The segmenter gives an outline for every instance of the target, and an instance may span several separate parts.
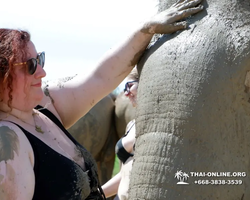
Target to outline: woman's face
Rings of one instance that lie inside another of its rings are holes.
[[[125,85],[124,93],[126,97],[127,96],[130,100],[131,102],[134,107],[137,106],[137,93],[138,85],[138,81],[132,80],[128,80],[128,81]]]
[[[21,110],[26,111],[24,110],[29,110],[34,107],[42,100],[43,96],[43,92],[41,88],[42,82],[42,78],[46,76],[46,74],[42,67],[38,64],[37,63],[37,68],[35,72],[31,75],[29,74],[27,69],[26,64],[22,64],[18,65],[15,65],[14,68],[13,90],[12,93],[13,98],[12,103],[12,107]],[[37,52],[33,43],[30,41],[28,44],[27,56],[26,60],[21,60],[16,63],[19,63],[26,62],[28,59],[33,58],[37,58]],[[8,96],[9,90],[5,89],[4,94],[4,98],[3,100],[6,104],[10,96]]]

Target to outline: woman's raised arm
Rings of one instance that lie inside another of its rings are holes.
[[[45,105],[49,99],[52,99],[53,105],[48,107],[53,112],[57,112],[65,127],[69,127],[85,114],[100,100],[118,86],[129,73],[137,63],[140,57],[149,43],[152,37],[155,33],[166,34],[175,32],[186,28],[186,22],[179,22],[183,19],[202,10],[203,6],[197,6],[202,0],[186,0],[184,1],[179,1],[168,9],[156,15],[141,26],[129,36],[126,40],[109,51],[100,61],[92,72],[91,74],[85,75],[87,74],[78,75],[72,79],[64,83],[50,84],[45,88],[45,93],[48,97],[43,100],[42,104]]]

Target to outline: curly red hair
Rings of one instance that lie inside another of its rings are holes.
[[[8,105],[11,109],[13,107],[11,106],[13,97],[12,98],[13,84],[13,80],[15,77],[13,64],[17,62],[19,58],[19,60],[25,60],[27,57],[27,44],[30,40],[30,35],[28,32],[20,30],[10,29],[0,29],[0,89],[1,93],[0,94],[0,98],[3,99],[3,89],[5,88],[9,89],[9,94]]]

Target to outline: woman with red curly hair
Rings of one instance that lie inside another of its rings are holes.
[[[164,11],[147,22],[137,30],[119,46],[110,51],[97,65],[92,74],[88,75],[79,75],[64,83],[47,85],[44,89],[41,88],[42,80],[46,74],[43,68],[45,63],[45,52],[38,52],[30,39],[30,33],[21,30],[0,29],[0,148],[0,200],[60,200],[105,199],[97,177],[95,162],[90,155],[66,130],[85,114],[100,100],[114,89],[130,72],[147,46],[154,33],[170,33],[186,28],[185,22],[175,22],[202,10],[202,6],[194,7],[199,4],[201,0],[187,0],[178,2],[168,10]]]

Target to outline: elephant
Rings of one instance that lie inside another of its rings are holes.
[[[245,176],[250,175],[250,65],[250,0],[205,0],[201,3],[205,6],[203,11],[187,19],[189,27],[185,30],[173,34],[163,35],[149,47],[141,58],[137,66],[139,72],[138,105],[136,111],[136,138],[134,159],[129,190],[129,200],[139,199],[202,200],[241,200],[250,199],[250,178]],[[163,10],[173,4],[175,0],[159,0],[159,10]]]
[[[115,153],[115,145],[118,140],[124,135],[126,128],[127,123],[133,119],[134,119],[135,110],[127,97],[126,98],[123,91],[118,95],[111,93],[105,97],[100,101],[85,115],[81,118],[72,126],[68,130],[73,137],[91,153],[97,163],[99,177],[101,185],[108,181],[112,176],[113,169],[114,165]]]
[[[99,179],[101,185],[110,179],[112,175],[115,157],[115,145],[119,138],[116,131],[115,120],[114,118],[115,102],[114,103],[115,98],[113,94],[109,94],[98,102],[88,113],[81,118],[72,126],[68,130],[73,137],[91,153],[95,160],[97,164]]]
[[[114,165],[115,155],[115,145],[119,138],[116,127],[115,120],[115,100],[117,95],[115,90],[113,92],[101,99],[97,104],[93,106],[91,110],[82,117],[73,125],[68,129],[69,133],[83,146],[91,153],[97,164],[99,179],[101,185],[108,181],[112,176],[113,169]],[[44,87],[52,82],[63,86],[63,82],[66,82],[72,79],[74,76],[72,77],[65,77],[54,80],[43,81],[43,88],[46,93],[46,87]]]
[[[120,138],[124,135],[126,128],[127,124],[132,120],[135,118],[135,107],[133,107],[128,97],[125,96],[123,91],[119,93],[120,94],[116,97],[115,104],[115,118],[116,130],[119,137]]]

